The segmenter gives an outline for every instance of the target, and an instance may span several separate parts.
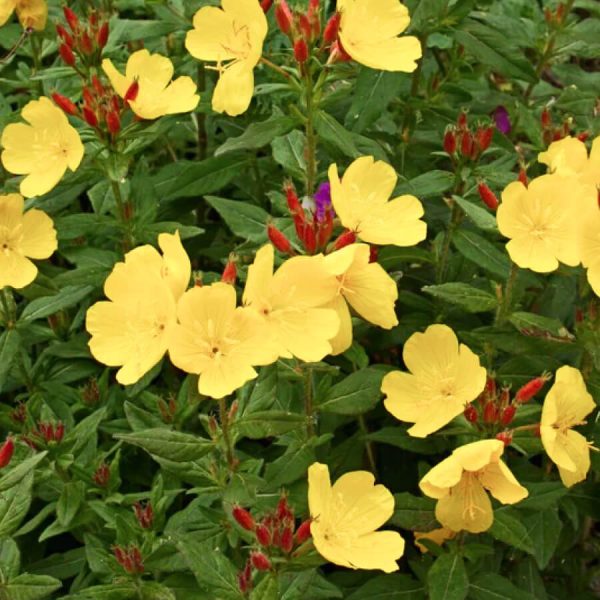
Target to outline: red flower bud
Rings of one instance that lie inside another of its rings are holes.
[[[275,8],[275,17],[278,25],[280,29],[284,34],[288,35],[292,29],[293,17],[292,13],[286,0],[277,0]]]
[[[221,281],[233,285],[237,278],[237,271],[236,262],[234,258],[230,257],[224,269],[222,274]]]
[[[267,571],[271,569],[271,563],[267,556],[261,552],[256,551],[251,553],[250,558],[253,567],[259,571]]]
[[[494,211],[498,208],[499,202],[496,196],[493,192],[483,181],[478,184],[478,192],[481,199],[487,207]]]
[[[270,222],[267,227],[267,233],[270,240],[273,245],[276,249],[285,254],[293,254],[293,249],[290,242],[286,236],[276,227]]]
[[[137,98],[139,91],[139,83],[136,79],[129,87],[126,92],[124,98],[124,102],[127,103],[133,101]]]
[[[302,234],[301,240],[308,254],[313,254],[316,249],[317,243],[314,225],[310,223],[306,223],[303,229]]]
[[[505,432],[500,432],[496,435],[496,439],[502,441],[506,447],[510,445],[512,441],[513,435],[511,431],[503,431]]]
[[[59,422],[56,427],[53,433],[53,440],[58,443],[61,442],[64,436],[65,428],[63,423]]]
[[[374,245],[370,245],[369,254],[369,263],[376,263],[378,260],[379,249],[378,247]]]
[[[96,35],[96,43],[101,51],[106,45],[108,40],[109,34],[109,26],[108,22],[104,22],[98,31]]]
[[[527,403],[540,391],[543,386],[551,377],[549,374],[543,374],[542,376],[532,379],[520,388],[515,395],[515,401],[521,403]]]
[[[105,90],[99,78],[95,75],[93,75],[92,78],[92,84],[94,89],[99,96],[104,96],[105,94]]]
[[[310,530],[311,523],[311,519],[307,519],[301,523],[296,531],[295,536],[295,541],[297,545],[301,545],[304,542],[311,537],[311,528]]]
[[[484,408],[483,415],[483,419],[484,423],[488,424],[495,423],[498,419],[498,408],[494,402],[488,402]]]
[[[65,42],[59,46],[59,53],[64,63],[70,66],[74,66],[76,61],[75,56],[73,52],[69,46]]]
[[[110,469],[108,465],[104,462],[99,465],[94,474],[92,478],[95,484],[101,487],[106,487],[109,482],[110,476]]]
[[[455,153],[457,145],[456,141],[456,137],[454,129],[450,128],[446,130],[444,135],[443,144],[444,151],[451,155]]]
[[[356,235],[354,231],[348,230],[342,234],[338,237],[334,244],[334,249],[339,250],[355,242],[356,240]]]
[[[519,169],[518,180],[519,181],[526,187],[528,186],[528,179],[526,171],[524,168]]]
[[[463,110],[459,115],[457,119],[457,125],[460,130],[465,130],[467,126],[467,112]]]
[[[82,52],[87,55],[91,55],[93,53],[94,49],[91,37],[87,31],[84,31],[80,38],[80,44]]]
[[[517,405],[511,404],[513,405],[506,406],[503,410],[500,419],[500,423],[505,426],[509,425],[513,420],[517,409]]]
[[[261,5],[261,7],[264,13],[267,13],[270,9],[273,3],[273,0],[262,0]]]
[[[276,511],[277,519],[282,521],[288,519],[293,519],[293,513],[290,508],[285,495],[282,495],[278,503]]]
[[[299,64],[303,64],[308,59],[309,53],[308,46],[304,38],[300,38],[295,41],[294,46],[294,56],[296,60]]]
[[[8,437],[0,448],[0,468],[6,467],[10,462],[14,453],[14,443],[13,438]]]
[[[91,127],[96,128],[98,127],[98,120],[95,112],[86,106],[84,106],[82,110],[83,115],[84,119]]]
[[[111,111],[106,114],[105,120],[107,127],[108,131],[113,135],[117,134],[120,130],[121,126],[119,114],[115,111]]]
[[[236,505],[232,510],[232,514],[234,518],[241,527],[249,531],[253,531],[255,528],[255,523],[253,518],[250,512]]]
[[[238,586],[241,593],[245,595],[249,591],[251,582],[246,576],[244,571],[240,571],[237,575]]]
[[[325,26],[323,34],[323,41],[327,44],[331,44],[337,40],[341,15],[338,11],[330,18]]]
[[[72,9],[66,6],[63,9],[64,15],[67,22],[72,31],[75,32],[79,29],[79,20],[77,16]]]
[[[474,144],[473,137],[470,131],[464,130],[461,136],[461,146],[460,150],[463,157],[467,158],[471,158],[473,152]]]
[[[476,138],[478,147],[481,152],[485,151],[490,145],[493,137],[494,131],[494,127],[484,127],[486,128],[479,127],[476,132]]]
[[[578,134],[577,137],[578,140],[584,142],[588,139],[590,134],[589,131],[585,131]]]
[[[66,30],[62,25],[58,24],[57,23],[56,28],[57,33],[62,40],[71,48],[72,48],[73,44],[73,39],[72,37]]]
[[[264,547],[268,547],[271,543],[272,539],[271,534],[269,530],[265,525],[261,524],[256,527],[255,536],[260,545]]]
[[[152,527],[154,516],[153,509],[151,503],[149,502],[144,506],[139,502],[134,503],[134,512],[140,526],[144,529],[149,529]]]
[[[82,95],[84,103],[86,106],[91,107],[95,105],[95,101],[94,97],[92,93],[88,87],[83,87],[82,91]]]
[[[282,532],[279,546],[283,552],[288,553],[292,551],[294,538],[292,526],[288,526]]]
[[[303,210],[293,185],[291,182],[286,182],[284,185],[284,191],[286,195],[287,204],[291,214],[293,215],[300,212],[303,212]]]
[[[312,29],[311,24],[306,14],[301,14],[297,16],[297,23],[303,37],[306,41],[311,41],[312,37]]]
[[[550,112],[547,108],[544,108],[541,114],[540,120],[543,128],[547,128],[551,126],[552,122],[552,120]]]
[[[56,92],[52,94],[52,98],[57,105],[66,113],[70,115],[77,115],[78,111],[77,107],[71,100],[60,94]]]
[[[463,413],[468,422],[475,423],[478,421],[478,412],[476,408],[471,404],[468,404],[465,408]]]

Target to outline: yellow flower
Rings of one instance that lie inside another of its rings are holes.
[[[580,243],[581,258],[583,266],[587,268],[587,277],[590,285],[597,296],[600,296],[600,211],[597,207],[595,211],[590,211],[581,221],[582,228],[581,232]]]
[[[397,181],[397,176],[393,168],[383,161],[375,161],[371,156],[365,156],[354,161],[348,168],[340,182],[336,164],[330,165],[328,174],[331,186],[331,197],[334,208],[344,227],[354,231],[361,240],[369,243],[382,245],[389,244],[400,246],[413,246],[426,238],[426,223],[420,220],[424,213],[423,206],[417,198],[411,195],[405,195],[389,200]]]
[[[131,108],[136,115],[143,119],[155,119],[165,115],[187,112],[194,110],[199,102],[196,85],[190,77],[186,76],[179,77],[172,81],[174,70],[173,65],[170,59],[159,54],[150,54],[148,50],[143,49],[133,53],[128,59],[125,76],[121,74],[114,66],[110,59],[103,59],[102,67],[118,95],[123,99],[134,82],[138,81],[139,87],[135,100],[129,101]]]
[[[436,519],[444,526],[456,532],[464,530],[474,533],[483,532],[490,528],[493,522],[493,512],[492,505],[486,490],[495,498],[503,504],[515,504],[529,495],[527,489],[520,485],[506,465],[500,459],[504,449],[504,443],[496,439],[477,441],[458,448],[447,458],[431,469],[419,483],[421,489],[427,496],[438,499],[435,511]]]
[[[178,302],[177,311],[179,324],[173,329],[169,346],[170,358],[174,365],[189,373],[200,374],[198,388],[200,393],[218,399],[230,394],[257,375],[253,366],[271,364],[278,359],[278,347],[265,330],[261,319],[252,310],[236,306],[236,293],[234,287],[226,283],[218,282],[209,286],[193,288],[186,292]]]
[[[261,58],[263,43],[267,33],[267,20],[258,0],[221,0],[222,8],[207,6],[198,10],[193,19],[194,29],[187,33],[185,44],[191,55],[203,61],[215,61],[219,79],[213,92],[212,105],[214,111],[236,116],[246,111],[250,103],[254,89],[254,77],[253,70]]]
[[[0,159],[8,172],[20,175],[28,175],[20,182],[20,191],[23,196],[30,197],[42,195],[54,188],[63,176],[68,166],[72,172],[77,169],[83,157],[84,148],[77,130],[70,125],[65,114],[46,97],[42,97],[38,100],[32,100],[21,111],[22,118],[30,124],[18,123],[5,126],[0,143],[5,148]]]
[[[380,569],[388,573],[398,570],[397,560],[401,557],[404,551],[404,541],[398,532],[391,531],[377,531],[392,515],[394,507],[394,497],[384,485],[374,485],[374,476],[368,471],[356,471],[344,474],[332,486],[327,465],[313,462],[308,471],[308,499],[311,518],[311,532],[316,550],[327,560],[335,564],[355,569]]]
[[[20,23],[25,30],[31,28],[37,31],[41,31],[45,29],[48,13],[47,1],[43,0],[0,0],[0,26],[4,25],[15,10]]]
[[[589,444],[585,437],[571,428],[583,424],[586,416],[597,407],[588,391],[580,371],[570,366],[562,366],[556,373],[555,381],[545,398],[542,413],[540,430],[543,446],[551,460],[557,465],[562,480],[565,486],[570,487],[576,483],[585,479],[590,467]]]
[[[6,286],[17,288],[22,288],[30,284],[35,278],[38,272],[36,267],[29,259],[44,259],[50,257],[57,247],[56,233],[51,218],[42,211],[37,209],[31,209],[24,213],[24,201],[22,196],[18,194],[0,195],[0,289]]]
[[[415,544],[422,553],[428,552],[428,548],[423,544],[419,542],[422,540],[429,540],[440,546],[446,541],[454,538],[457,534],[456,532],[446,527],[442,527],[426,532],[414,532]]]
[[[385,408],[399,420],[415,423],[408,431],[411,436],[424,437],[438,430],[464,411],[465,405],[473,400],[483,391],[486,380],[486,369],[480,365],[479,358],[465,345],[459,343],[452,329],[445,325],[436,324],[428,327],[424,333],[414,333],[406,342],[403,349],[403,360],[410,373],[394,371],[385,376],[382,383],[382,392],[387,396],[384,401]]]
[[[580,261],[578,220],[582,213],[589,211],[596,201],[596,192],[592,187],[579,184],[575,178],[555,175],[544,175],[531,181],[528,187],[517,181],[509,184],[502,193],[502,201],[497,211],[497,221],[500,232],[511,240],[505,245],[512,261],[520,267],[543,273],[552,271],[558,268],[560,262],[570,266],[577,266]]]
[[[109,300],[95,303],[87,312],[86,328],[92,337],[89,343],[90,350],[95,359],[108,366],[121,367],[117,374],[117,381],[124,385],[132,385],[161,360],[168,348],[169,335],[177,320],[176,302],[188,285],[191,273],[190,262],[177,234],[160,234],[158,240],[163,255],[150,245],[141,246],[126,254],[124,262],[117,263],[106,280],[104,287],[105,294]]]
[[[339,36],[344,49],[355,61],[374,69],[392,71],[413,72],[417,66],[416,62],[423,55],[419,39],[413,36],[398,37],[410,24],[408,9],[398,0],[338,0],[337,7],[341,14]]]
[[[257,313],[261,319],[265,331],[277,340],[280,356],[287,358],[294,356],[306,362],[314,362],[320,360],[332,351],[330,340],[335,337],[339,329],[339,318],[334,310],[321,307],[333,299],[335,292],[330,272],[326,269],[323,255],[300,256],[289,259],[274,273],[274,248],[269,244],[264,246],[257,252],[254,262],[249,268],[242,302]]]
[[[547,151],[538,154],[538,161],[547,165],[550,172],[562,176],[576,177],[582,183],[600,187],[600,135],[593,142],[589,158],[586,146],[583,142],[573,137],[566,137],[550,144]]]
[[[364,319],[387,330],[398,324],[394,306],[398,296],[397,284],[378,263],[370,263],[370,250],[367,244],[353,244],[325,256],[325,265],[334,277],[332,283],[335,290],[335,298],[327,306],[335,309],[340,320],[339,333],[330,341],[334,355],[342,353],[352,345],[352,323],[348,304]]]

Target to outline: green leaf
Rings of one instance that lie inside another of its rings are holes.
[[[201,437],[185,433],[159,428],[153,428],[126,434],[117,434],[115,437],[128,443],[142,448],[152,455],[157,457],[175,462],[187,462],[197,460],[201,458],[213,449],[213,443]]]
[[[476,600],[535,600],[535,597],[521,589],[516,587],[511,581],[497,574],[491,573],[476,576],[474,581],[470,582],[469,589],[469,598]]]
[[[510,315],[509,320],[519,331],[525,330],[534,332],[549,333],[554,336],[569,336],[568,332],[562,323],[558,320],[533,313],[523,312],[515,312]]]
[[[258,243],[264,242],[267,238],[267,222],[269,217],[268,213],[258,206],[241,201],[234,201],[212,196],[207,196],[206,201],[217,211],[234,234],[242,238]]]
[[[487,210],[480,206],[461,197],[454,195],[453,198],[456,203],[461,207],[467,216],[480,230],[498,232],[496,218]]]
[[[289,173],[298,179],[302,179],[306,170],[306,160],[304,155],[306,142],[304,134],[298,130],[294,130],[287,135],[275,138],[272,142],[273,156],[274,160],[284,168]]]
[[[316,114],[314,120],[314,126],[316,131],[323,141],[326,142],[338,150],[344,155],[353,159],[358,158],[361,154],[355,144],[351,133],[342,126],[334,117],[323,111],[319,110]]]
[[[277,137],[284,135],[294,128],[297,124],[297,120],[286,116],[274,114],[269,119],[256,123],[251,123],[240,136],[233,138],[229,138],[226,142],[216,149],[214,154],[216,158],[228,152],[244,150],[253,150],[261,148],[269,144]]]
[[[72,306],[78,303],[94,290],[91,286],[86,285],[84,286],[68,286],[62,289],[56,294],[52,296],[45,296],[34,300],[27,305],[20,316],[20,321],[31,322],[31,321],[47,317]]]
[[[347,597],[347,600],[424,600],[426,596],[424,588],[422,584],[406,574],[388,574],[386,575],[379,575],[370,579],[362,586]]]
[[[296,429],[306,422],[306,418],[302,415],[294,413],[274,410],[267,410],[250,413],[240,418],[235,422],[234,427],[240,437],[246,437],[252,439],[262,439],[282,434]]]
[[[9,329],[0,334],[0,392],[4,386],[20,347],[20,337],[18,332],[14,329]]]
[[[339,589],[327,580],[315,568],[298,574],[290,574],[293,578],[290,584],[281,596],[281,600],[310,600],[328,600],[336,598],[342,598],[343,596]],[[285,586],[285,580],[283,580],[283,586]]]
[[[5,491],[11,489],[30,473],[33,472],[34,468],[47,456],[47,450],[34,455],[20,463],[11,469],[0,478],[0,494]]]
[[[453,282],[437,285],[424,286],[422,290],[430,295],[459,306],[467,311],[472,313],[492,311],[497,307],[497,299],[490,293],[465,283]]]
[[[405,427],[385,427],[377,431],[364,435],[364,439],[394,446],[414,453],[423,454],[437,454],[444,450],[446,446],[444,440],[439,437],[431,436],[425,439],[416,438],[408,434]]]
[[[510,268],[510,261],[507,254],[486,239],[471,231],[460,229],[454,233],[452,241],[457,250],[466,258],[479,266],[504,280],[507,278]]]
[[[219,157],[212,157],[202,161],[180,161],[169,164],[161,169],[151,180],[157,195],[162,202],[189,197],[198,197],[203,195],[217,192],[225,187],[246,168],[248,162],[246,157],[230,155]]]
[[[71,453],[77,456],[86,446],[92,437],[96,437],[99,425],[103,420],[106,414],[106,408],[102,407],[80,421],[69,433],[64,439],[63,444],[73,444],[70,448]]]
[[[421,248],[415,247],[404,248],[395,246],[386,246],[381,249],[378,256],[378,262],[388,271],[396,269],[406,268],[407,264],[416,263],[435,263],[434,258],[431,252]]]
[[[555,508],[550,510],[538,511],[534,512],[527,516],[526,523],[527,530],[532,541],[534,550],[533,554],[540,569],[545,569],[550,561],[558,545],[560,535],[562,528],[562,523]]]
[[[415,531],[429,531],[439,526],[435,516],[435,500],[427,497],[419,496],[415,496],[407,492],[394,494],[395,504],[394,513],[390,520],[391,523],[403,529]]]
[[[5,581],[18,575],[20,568],[20,554],[19,549],[15,541],[10,538],[2,538],[0,541],[0,581]]]
[[[280,600],[278,580],[277,576],[269,574],[267,574],[253,590],[250,595],[250,600]]]
[[[463,559],[459,554],[452,554],[446,553],[438,557],[430,569],[427,578],[427,585],[430,600],[463,600],[467,595],[469,586],[469,582]]]
[[[555,507],[560,499],[568,494],[569,490],[560,482],[547,481],[543,482],[529,483],[525,484],[529,492],[529,496],[519,503],[519,508],[524,508],[536,510],[544,510],[550,508]]]
[[[498,540],[503,542],[513,547],[524,551],[530,554],[534,553],[533,543],[525,526],[518,517],[519,513],[515,511],[509,514],[508,509],[495,510],[494,521],[488,533]]]
[[[49,597],[57,590],[62,587],[61,581],[46,575],[36,575],[24,573],[12,579],[4,585],[0,584],[0,598],[6,598],[9,600],[42,600]]]
[[[58,501],[56,508],[57,518],[59,522],[62,526],[68,526],[76,515],[85,498],[85,483],[78,481],[66,482],[60,495]]]
[[[403,76],[398,73],[374,70],[366,67],[362,67],[354,85],[352,104],[346,116],[345,123],[348,128],[355,132],[360,133],[384,114],[385,110],[392,99],[397,96],[403,81]]]
[[[103,585],[91,586],[77,593],[66,596],[63,600],[131,600],[139,598],[134,582],[125,582]]]
[[[11,535],[15,531],[18,529],[19,525],[26,515],[29,509],[32,500],[33,472],[30,471],[19,483],[0,495],[0,537]]]
[[[317,407],[319,411],[345,415],[355,415],[362,414],[370,410],[379,402],[381,395],[381,382],[385,372],[381,370],[372,368],[365,368],[353,373],[329,389],[324,399]]]
[[[291,483],[304,476],[309,466],[316,460],[314,448],[326,441],[326,435],[321,438],[311,438],[305,441],[295,442],[291,444],[283,455],[268,464],[265,471],[265,478],[272,489],[278,488],[283,485]]]
[[[419,198],[423,198],[439,196],[451,189],[454,184],[454,174],[448,171],[436,170],[432,170],[410,180],[399,183],[395,191],[395,195],[402,194],[410,194]]]

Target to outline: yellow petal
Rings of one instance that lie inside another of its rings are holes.
[[[104,59],[101,65],[104,72],[109,79],[112,86],[119,96],[123,98],[133,82],[119,72],[114,66],[110,59]]]
[[[494,462],[485,467],[479,477],[481,483],[491,494],[495,498],[504,504],[513,504],[522,500],[528,496],[528,491],[525,487],[521,486],[507,466],[500,460],[498,462]]]
[[[0,26],[4,25],[8,20],[12,14],[16,6],[16,0],[0,0]]]
[[[500,440],[493,439],[489,440],[481,440],[464,445],[454,450],[452,455],[459,463],[464,470],[473,472],[478,471],[493,462],[497,462],[504,451],[504,444]]]
[[[422,394],[418,388],[418,383],[414,375],[398,371],[393,371],[384,376],[382,383],[381,391],[386,397],[384,400],[384,406],[393,416],[402,421],[415,422],[422,416],[423,410],[427,407],[427,403],[424,399]]]
[[[163,92],[162,97],[165,106],[166,114],[174,114],[193,111],[197,106],[201,98],[197,93],[197,87],[193,80],[187,76],[181,76],[174,80]]]
[[[20,249],[23,254],[29,258],[42,259],[49,258],[57,248],[56,230],[54,228],[52,219],[47,214],[40,210],[36,209],[31,209],[24,214],[22,224],[23,229],[22,232],[23,237],[20,245]]]
[[[433,378],[439,377],[439,373],[444,373],[456,362],[458,355],[458,341],[452,329],[445,325],[436,324],[428,327],[424,333],[414,333],[406,342],[403,349],[403,359],[406,366],[413,374],[418,375],[424,374]]]
[[[315,461],[308,469],[308,499],[310,515],[313,519],[328,520],[332,491],[328,466]]]
[[[538,154],[538,162],[548,165],[549,172],[564,175],[573,175],[582,172],[586,166],[588,158],[587,148],[583,142],[576,138],[568,136],[560,140],[551,143],[547,151]]]
[[[178,231],[174,234],[160,234],[158,238],[158,243],[163,253],[163,263],[161,275],[165,279],[171,290],[175,299],[178,300],[188,287],[191,275],[191,263],[188,255],[183,247]]]
[[[422,540],[429,540],[440,546],[446,541],[453,539],[457,533],[446,527],[442,527],[426,532],[414,532],[415,544],[418,549],[423,553],[428,552],[428,548],[419,542]]]
[[[12,194],[0,195],[0,227],[4,227],[8,230],[11,230],[17,227],[22,223],[24,207],[24,199],[20,194],[14,193],[10,193]]]
[[[244,61],[238,61],[227,67],[221,74],[213,92],[212,103],[212,107],[215,112],[221,113],[225,113],[231,116],[237,116],[245,112],[248,108],[250,104],[254,90],[254,80],[253,65],[249,64]]]
[[[400,559],[404,552],[405,543],[399,533],[392,531],[376,531],[359,537],[353,544],[349,552],[345,552],[342,557],[342,561],[347,561],[349,565],[341,565],[356,569],[361,569],[370,570],[377,569],[389,573],[399,570],[399,568],[396,561]]]
[[[234,359],[224,359],[217,362],[212,362],[201,374],[198,383],[198,389],[201,394],[209,396],[215,399],[220,399],[232,393],[249,381],[257,377],[257,373],[250,365],[241,363]]]
[[[419,486],[425,495],[434,498],[441,498],[447,495],[450,489],[459,483],[461,479],[463,471],[462,466],[452,454],[432,468],[419,482]]]
[[[353,335],[352,322],[350,313],[344,297],[340,295],[332,301],[324,306],[324,308],[330,308],[336,311],[340,324],[338,332],[335,337],[331,338],[329,342],[332,348],[331,354],[335,356],[344,352],[352,345]]]
[[[590,458],[590,449],[589,444],[585,438],[577,432],[571,430],[566,433],[565,448],[569,455],[575,466],[575,470],[567,469],[558,464],[560,477],[566,487],[570,487],[586,479],[589,470],[591,465]]]
[[[36,31],[43,31],[46,25],[48,13],[48,8],[46,0],[22,0],[16,3],[16,10],[19,21],[24,29],[32,28]]]
[[[362,64],[373,69],[389,71],[412,73],[417,67],[417,62],[422,56],[422,48],[419,39],[413,36],[376,41],[363,41],[355,42],[343,30],[340,35],[344,49],[353,59]]]
[[[12,252],[6,253],[0,252],[0,289],[6,286],[9,286],[18,289],[24,288],[35,280],[38,271],[36,266],[29,260],[23,256],[18,252]]]
[[[243,304],[248,305],[257,304],[263,301],[264,298],[268,296],[273,275],[274,263],[274,249],[272,245],[268,244],[259,249],[256,254],[252,265],[249,266],[248,271],[247,278],[243,294]]]

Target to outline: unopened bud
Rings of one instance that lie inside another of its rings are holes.
[[[295,536],[295,541],[297,545],[301,545],[304,542],[311,537],[311,519],[307,519],[302,522],[296,531]]]
[[[83,116],[87,124],[94,128],[98,127],[98,120],[95,112],[86,106],[84,106],[82,110]]]
[[[300,38],[295,41],[293,49],[294,49],[294,56],[296,60],[299,64],[303,64],[308,59],[309,53],[308,46],[304,38]]]
[[[470,131],[466,130],[462,132],[461,139],[461,146],[460,150],[463,157],[467,158],[471,158],[473,151],[474,145],[473,141],[473,137]]]
[[[249,511],[241,507],[236,505],[232,510],[232,515],[238,524],[243,528],[249,531],[253,531],[255,528],[255,523],[253,518]]]
[[[109,26],[108,22],[104,22],[98,31],[96,35],[96,43],[101,51],[106,45],[108,41],[109,33]]]
[[[348,230],[339,236],[334,243],[334,249],[339,250],[349,245],[354,243],[356,240],[356,235],[354,231]]]
[[[53,440],[54,441],[58,443],[60,443],[62,440],[64,436],[65,428],[63,423],[59,421],[54,431]]]
[[[512,404],[505,407],[502,412],[500,419],[500,423],[505,426],[509,425],[513,421],[517,408],[516,404]]]
[[[323,41],[327,44],[332,44],[337,40],[339,27],[341,16],[340,12],[336,12],[328,21],[324,28],[323,35]]]
[[[268,547],[271,544],[272,538],[271,534],[269,530],[265,525],[261,524],[256,527],[255,534],[257,540],[260,545],[264,547]]]
[[[261,3],[261,7],[264,13],[267,13],[270,9],[273,3],[273,0],[262,0]]]
[[[246,572],[242,571],[237,574],[238,587],[240,591],[243,595],[247,594],[250,588],[250,581],[246,578],[245,573]]]
[[[124,98],[124,102],[127,103],[133,101],[135,101],[138,95],[139,91],[139,83],[136,79],[129,87],[126,92]]]
[[[286,195],[286,200],[291,214],[294,215],[298,213],[303,213],[303,210],[293,185],[291,182],[286,182],[284,185],[284,191]]]
[[[544,108],[541,114],[540,120],[543,128],[547,128],[551,126],[552,121],[550,111],[546,108]]]
[[[58,24],[57,23],[56,28],[57,33],[59,36],[64,42],[66,44],[71,48],[73,47],[73,39],[72,37],[66,30],[62,25]]]
[[[287,526],[283,531],[281,535],[279,547],[285,553],[291,552],[293,545],[294,538],[292,526]]]
[[[236,281],[237,277],[237,269],[235,260],[230,258],[225,266],[221,277],[221,281],[225,283],[233,285]]]
[[[495,423],[498,419],[498,408],[494,402],[488,402],[484,408],[483,415],[483,419],[484,423],[488,424]]]
[[[6,467],[10,462],[14,453],[14,441],[12,437],[8,437],[0,448],[0,468]]]
[[[261,552],[256,551],[251,553],[250,558],[253,567],[259,571],[267,571],[271,569],[271,563],[267,556]]]
[[[461,130],[465,130],[467,126],[467,112],[464,110],[462,110],[457,119],[457,127]]]
[[[282,521],[284,520],[293,518],[293,513],[289,506],[286,495],[282,495],[278,503],[276,510],[277,519]]]
[[[65,18],[71,30],[74,32],[78,31],[79,27],[79,20],[77,16],[72,9],[66,6],[63,9]]]
[[[270,240],[273,245],[276,249],[285,254],[293,254],[293,249],[289,240],[280,230],[271,223],[269,223],[267,227],[267,233]]]
[[[52,94],[52,98],[57,105],[66,113],[70,115],[74,115],[78,114],[78,110],[76,105],[72,101],[66,97],[56,92]]]
[[[450,155],[452,155],[455,153],[457,145],[455,132],[452,128],[448,128],[444,134],[443,145],[444,151]]]
[[[476,423],[478,420],[478,412],[476,408],[471,404],[470,404],[465,407],[464,412],[465,413],[463,413],[466,419],[471,423]]]
[[[144,506],[139,502],[134,503],[134,512],[137,520],[140,526],[144,529],[151,529],[152,527],[154,516],[153,509],[151,503],[149,502]]]
[[[518,176],[518,181],[520,181],[526,188],[528,185],[528,179],[526,171],[524,168],[520,168]]]
[[[512,442],[513,435],[511,431],[503,431],[505,432],[500,432],[496,435],[496,439],[501,441],[503,442],[505,446],[509,446]]]
[[[493,137],[494,131],[494,127],[479,127],[476,132],[476,139],[478,148],[482,152],[489,148]]]
[[[94,49],[91,37],[87,31],[84,31],[80,38],[80,44],[82,52],[87,55],[91,55],[93,53]]]
[[[92,83],[92,85],[96,93],[101,97],[105,95],[105,90],[99,78],[95,75],[93,75],[91,79]]]
[[[487,207],[494,211],[498,209],[499,202],[496,196],[493,192],[483,181],[478,184],[478,192],[481,199]]]
[[[541,390],[543,386],[551,377],[549,374],[543,374],[542,376],[534,378],[521,387],[517,392],[515,396],[515,401],[521,403],[527,403]]]
[[[369,263],[375,263],[378,261],[379,249],[378,247],[374,245],[370,245],[369,252]]]
[[[101,487],[105,487],[108,485],[110,478],[110,469],[108,465],[104,462],[99,465],[94,474],[92,478],[95,484]]]
[[[297,24],[303,38],[308,41],[312,41],[312,27],[307,15],[303,14],[299,14],[297,17]]]
[[[288,35],[292,29],[293,17],[292,12],[287,4],[286,0],[277,0],[275,8],[275,17],[278,25],[280,29],[284,34]]]
[[[585,131],[578,134],[577,137],[578,140],[584,142],[588,139],[590,135],[589,131]]]
[[[312,254],[316,251],[317,241],[314,225],[310,223],[306,223],[303,229],[302,235],[301,239],[305,249],[308,254]]]
[[[75,56],[73,52],[69,46],[65,42],[59,46],[59,53],[64,63],[69,66],[74,66],[76,62]]]
[[[121,127],[120,118],[116,111],[112,111],[107,113],[105,119],[108,131],[113,135],[117,134],[120,130]]]

